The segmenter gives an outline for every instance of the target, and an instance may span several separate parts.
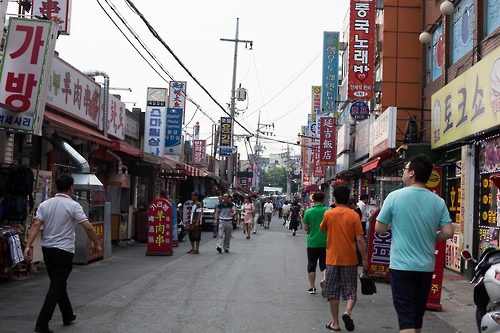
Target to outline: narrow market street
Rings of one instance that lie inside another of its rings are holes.
[[[235,230],[229,253],[218,254],[212,232],[203,232],[199,255],[186,253],[191,247],[186,239],[175,248],[173,256],[145,256],[146,244],[132,244],[122,247],[113,247],[113,257],[83,266],[75,266],[68,282],[68,290],[77,318],[70,327],[63,326],[58,308],[50,324],[54,332],[236,332],[327,332],[325,325],[331,322],[329,303],[319,294],[309,295],[306,268],[306,233],[300,229],[295,238],[275,216],[268,231],[258,225],[258,232],[247,240],[241,229]],[[17,280],[0,279],[0,320],[2,333],[32,332],[48,285],[48,278],[41,264],[38,271],[27,279]],[[472,301],[472,288],[464,278],[451,278],[445,281],[442,312],[426,312],[423,332],[453,333],[459,331],[465,333],[474,333],[473,307],[457,301],[453,295]],[[378,294],[364,297],[358,290],[358,300],[353,313],[355,332],[397,332],[397,321],[388,284],[377,283]],[[341,300],[341,309],[346,305]]]

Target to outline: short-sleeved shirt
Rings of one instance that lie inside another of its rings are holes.
[[[222,220],[228,220],[232,219],[232,215],[231,217],[232,212],[236,210],[236,206],[233,202],[228,202],[226,206],[223,201],[216,206],[216,212],[219,213],[218,218]]]
[[[327,234],[323,233],[320,228],[320,225],[323,219],[325,213],[328,209],[325,205],[321,204],[315,204],[312,208],[307,210],[304,214],[302,222],[305,225],[309,225],[309,228],[307,240],[307,248],[326,248],[327,240]]]
[[[367,216],[368,218],[367,210],[367,206],[364,202],[360,200],[357,204],[357,205],[361,212],[361,221],[363,222],[367,222]]]
[[[327,210],[324,215],[323,220],[320,226],[321,230],[327,232],[327,245],[326,250],[327,254],[326,261],[326,265],[339,266],[352,266],[357,265],[358,261],[356,251],[356,235],[364,235],[359,216],[356,212],[347,207],[339,207]],[[306,213],[313,209],[309,208]]]
[[[74,253],[75,249],[75,229],[76,225],[88,220],[81,205],[66,194],[58,193],[53,197],[41,203],[38,208],[35,219],[41,221],[43,225],[43,233],[42,246],[48,248],[55,248]]]
[[[391,192],[384,201],[381,211],[377,217],[377,221],[387,224],[391,223],[391,229],[392,235],[390,255],[390,268],[397,270],[431,272],[434,270],[435,259],[434,255],[436,240],[436,233],[439,228],[451,222],[450,216],[444,200],[432,192],[424,188],[412,187],[411,186]]]
[[[195,216],[198,220],[199,222],[200,218],[196,216],[202,214],[202,207],[200,202],[198,201],[194,202],[194,200],[192,204],[191,218],[189,222],[189,223],[194,224],[193,220],[194,221],[196,221]]]
[[[269,202],[267,203],[265,203],[264,206],[264,212],[267,213],[272,213],[273,209],[273,204]]]
[[[253,216],[259,216],[262,208],[261,200],[257,199],[253,202],[254,208]]]

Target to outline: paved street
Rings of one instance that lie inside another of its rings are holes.
[[[229,253],[218,254],[215,249],[215,240],[210,232],[204,232],[199,255],[185,253],[191,248],[187,239],[174,249],[174,256],[145,256],[146,244],[114,248],[111,258],[83,266],[75,266],[68,283],[69,294],[78,317],[71,327],[64,327],[57,308],[50,327],[56,332],[229,332],[330,332],[324,326],[331,321],[328,302],[319,294],[309,295],[306,268],[306,233],[301,229],[294,238],[275,217],[269,231],[258,225],[258,233],[247,240],[241,229],[235,230]],[[43,264],[32,277],[21,281],[0,280],[0,333],[32,332],[48,285],[48,279]],[[452,278],[446,280],[443,295],[443,312],[426,312],[423,332],[453,333],[459,330],[464,333],[474,333],[472,298],[472,287],[462,278]],[[371,296],[360,295],[352,316],[356,326],[355,332],[397,332],[397,320],[392,304],[389,285],[377,283],[378,294]],[[346,303],[341,302],[341,310]]]

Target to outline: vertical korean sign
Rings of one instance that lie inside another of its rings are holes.
[[[319,164],[323,166],[334,166],[336,163],[336,118],[332,117],[327,117],[323,116],[325,117],[320,117],[320,128],[319,132],[320,136],[320,142],[319,151],[320,155]]]
[[[204,164],[206,163],[205,159],[206,153],[206,140],[194,140],[193,149],[193,154],[192,159],[193,163],[198,164]]]
[[[70,29],[70,24],[71,0],[33,0],[32,11],[32,15],[38,15],[43,14],[50,20],[56,23],[60,34],[65,35],[69,35]]]
[[[145,117],[144,146],[143,151],[158,156],[163,157],[163,148],[165,144],[166,112],[166,100],[167,88],[148,88],[148,93]]]
[[[221,127],[220,144],[221,148],[226,147],[231,147],[232,129],[232,122],[230,117],[221,117],[220,121]],[[228,154],[222,153],[224,149],[221,149],[221,154],[224,155],[230,155],[232,152],[232,148],[230,153]]]
[[[171,81],[169,84],[170,91],[169,89],[168,108],[177,108],[183,110],[183,119],[184,117],[185,107],[187,82],[183,81]]]
[[[365,100],[369,100],[373,98],[374,66],[375,28],[375,4],[376,0],[351,0],[350,17],[349,63],[348,76],[348,90],[347,97],[350,99]]]
[[[182,127],[185,109],[186,89],[186,82],[172,81],[169,85],[170,87],[166,120],[165,147],[164,153],[171,155],[181,155]]]
[[[321,94],[322,90],[321,86],[312,86],[312,95],[311,100],[312,104],[311,107],[311,116],[313,120],[315,120],[317,114],[320,114],[321,110]]]
[[[109,96],[108,107],[109,112],[108,121],[108,135],[112,136],[120,140],[124,140],[125,136],[125,112],[126,108],[125,103],[120,100],[116,97],[112,95]],[[105,105],[102,103],[103,107]]]
[[[5,44],[0,73],[0,102],[6,106],[0,109],[0,127],[23,132],[41,135],[41,130],[46,100],[47,84],[54,52],[57,33],[55,24],[48,21],[30,20],[11,18],[9,22],[9,26]]]
[[[323,34],[323,62],[322,93],[321,108],[323,114],[331,114],[335,111],[338,92],[338,52],[339,32],[325,32]]]
[[[172,244],[172,211],[173,211],[171,203],[167,200],[160,198],[151,202],[148,208],[148,221],[147,244],[147,255],[173,255]]]

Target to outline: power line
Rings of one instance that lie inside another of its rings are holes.
[[[110,8],[134,37],[143,48],[156,63],[160,68],[171,80],[175,81],[174,77],[168,71],[153,53],[141,39],[137,33],[135,32],[111,1],[104,0]],[[162,79],[168,83],[168,82],[151,64],[143,55],[132,42],[124,33],[118,26],[116,23],[106,11],[99,1],[97,0],[98,3],[107,16],[127,40],[134,48],[139,54]],[[190,102],[208,118],[212,123],[216,124],[216,122],[205,112],[203,110],[187,93],[184,97]]]
[[[125,0],[128,5],[132,8],[133,12],[139,16],[153,36],[163,45],[179,64],[186,72],[197,84],[212,100],[224,113],[231,117],[230,113],[227,112],[224,108],[208,91],[198,80],[176,55],[173,51],[160,36],[155,30],[144,16],[135,6],[131,0]],[[252,135],[254,134],[235,119],[232,117],[233,121],[236,123],[249,134]]]

